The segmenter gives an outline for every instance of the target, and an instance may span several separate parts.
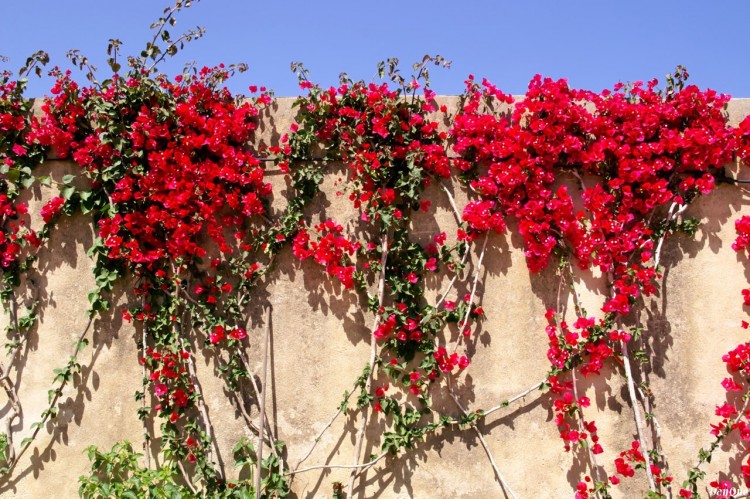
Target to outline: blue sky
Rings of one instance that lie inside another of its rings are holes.
[[[341,70],[356,79],[372,80],[378,61],[398,56],[407,74],[411,64],[426,54],[440,54],[453,61],[451,70],[433,70],[433,89],[440,94],[460,94],[467,74],[486,77],[506,92],[523,93],[533,74],[569,79],[571,86],[599,91],[621,81],[661,78],[679,63],[689,68],[690,82],[738,97],[750,97],[750,1],[642,0],[615,2],[605,0],[527,1],[478,0],[450,1],[304,1],[201,0],[181,14],[173,33],[198,25],[206,27],[206,37],[189,45],[176,59],[161,68],[168,73],[177,73],[186,61],[194,60],[201,66],[245,61],[251,69],[230,83],[231,90],[244,93],[250,84],[267,85],[279,96],[299,94],[295,78],[288,68],[291,61],[303,61],[312,74],[312,80],[327,85],[336,83]],[[67,49],[80,49],[107,76],[103,66],[108,38],[119,38],[124,42],[123,53],[138,53],[150,38],[149,26],[170,2],[158,0],[80,0],[56,1],[26,0],[4,2],[0,19],[0,54],[11,59],[2,66],[16,70],[30,53],[43,48],[49,52],[53,63],[65,67]],[[40,96],[49,92],[50,82],[33,78],[27,96]]]

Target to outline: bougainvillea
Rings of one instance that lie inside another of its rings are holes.
[[[644,443],[638,407],[643,396],[636,397],[626,345],[642,332],[634,323],[632,333],[622,327],[642,298],[654,294],[660,273],[659,258],[664,236],[679,229],[694,232],[695,224],[688,220],[678,220],[678,216],[697,195],[710,193],[723,166],[732,159],[735,139],[723,110],[730,97],[684,85],[688,73],[679,67],[664,90],[657,90],[657,81],[621,86],[599,94],[571,89],[565,81],[534,77],[526,94],[516,101],[485,80],[480,86],[471,77],[452,131],[459,157],[455,166],[465,174],[479,199],[468,204],[462,216],[473,233],[505,227],[505,218],[516,218],[519,233],[523,236],[528,267],[534,273],[548,266],[553,254],[562,259],[563,279],[572,279],[569,259],[585,270],[593,265],[608,277],[612,293],[602,306],[603,318],[597,321],[575,305],[577,318],[572,330],[558,315],[560,303],[548,313],[549,358],[552,364],[549,383],[555,400],[556,420],[567,451],[586,438],[591,470],[597,480],[587,491],[606,494],[606,483],[594,456],[603,450],[583,412],[588,398],[576,396],[575,381],[559,383],[561,372],[578,371],[585,376],[598,373],[609,358],[623,362],[638,425],[639,445]],[[651,489],[656,492],[672,480],[645,457],[642,467],[646,469]],[[581,203],[575,204],[567,178],[578,180]],[[632,469],[620,457],[616,471],[623,476],[632,476]],[[653,456],[658,462],[666,459],[657,452]]]
[[[20,267],[24,267],[27,254],[23,254],[23,247],[38,248],[44,235],[38,233],[29,227],[28,205],[18,199],[21,190],[29,187],[36,181],[32,170],[43,161],[44,151],[30,139],[32,121],[31,117],[32,103],[23,97],[26,79],[15,80],[9,71],[3,71],[0,75],[0,263],[3,277],[3,301],[9,298],[8,292],[17,284]],[[44,218],[45,223],[50,223],[53,213]],[[30,66],[23,72],[28,73]]]
[[[74,186],[71,179],[65,178],[59,194],[41,209],[41,217],[48,225],[64,211],[78,210],[93,217],[97,238],[91,253],[96,257],[95,273],[97,289],[89,295],[92,315],[110,306],[106,295],[122,275],[132,275],[134,301],[121,311],[124,319],[138,322],[144,333],[138,341],[144,373],[144,390],[135,395],[143,404],[140,416],[145,421],[151,411],[162,419],[160,442],[168,459],[164,466],[185,481],[190,492],[197,493],[196,480],[207,493],[220,494],[237,485],[227,481],[221,468],[216,466],[212,432],[197,380],[192,350],[205,347],[216,351],[216,367],[235,391],[242,384],[249,385],[249,368],[240,345],[247,340],[247,291],[265,270],[267,212],[271,187],[265,178],[264,163],[248,144],[252,141],[259,111],[271,101],[265,91],[253,100],[241,100],[221,85],[243,66],[219,67],[188,71],[172,80],[155,72],[154,66],[163,50],[169,54],[187,35],[173,41],[162,29],[184,5],[178,1],[157,24],[157,33],[147,55],[131,60],[127,74],[118,73],[119,42],[112,41],[109,63],[116,74],[100,84],[85,61],[78,64],[88,69],[90,86],[80,87],[67,72],[52,70],[56,83],[41,107],[42,118],[31,123],[25,141],[38,149],[51,148],[59,159],[72,158],[88,182],[84,188]],[[287,485],[276,464],[277,483],[266,488],[283,494]],[[164,49],[155,49],[157,42],[166,43]],[[144,425],[145,439],[151,438]]]
[[[210,460],[210,425],[185,365],[190,350],[204,344],[218,351],[217,368],[228,372],[232,386],[247,378],[247,366],[237,346],[246,339],[244,303],[237,293],[248,289],[263,270],[259,263],[265,244],[263,230],[271,188],[264,178],[263,164],[247,144],[253,137],[259,107],[269,102],[265,93],[253,101],[239,101],[219,84],[229,75],[229,70],[219,67],[177,77],[173,82],[139,70],[124,77],[115,76],[102,86],[79,89],[67,74],[58,73],[53,97],[43,105],[45,113],[34,134],[40,144],[67,144],[56,149],[59,157],[71,156],[91,181],[91,189],[73,193],[70,198],[86,212],[92,212],[98,230],[97,291],[91,297],[93,310],[106,306],[102,295],[124,270],[136,277],[135,295],[141,297],[135,305],[123,311],[124,318],[140,322],[146,333],[141,342],[146,366],[150,366],[151,397],[144,392],[138,396],[152,400],[157,414],[163,417],[163,445],[170,449],[174,465],[183,460],[196,467],[197,477],[203,480],[209,491],[225,491],[226,483],[220,470]],[[42,216],[60,207],[52,201]],[[182,332],[192,327],[196,337]]]

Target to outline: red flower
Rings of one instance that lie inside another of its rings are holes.
[[[247,337],[247,334],[245,329],[240,327],[235,329],[230,333],[230,337],[237,340],[241,340]]]
[[[156,396],[160,398],[167,394],[168,390],[168,388],[166,384],[161,383],[154,385],[154,391],[156,395]]]
[[[188,400],[188,396],[182,389],[178,388],[172,393],[172,398],[176,406],[183,408],[187,406]]]
[[[219,325],[218,325],[213,328],[212,334],[211,332],[210,336],[210,340],[211,344],[215,344],[222,340],[224,338],[225,334],[225,330],[223,326]]]
[[[60,197],[53,197],[49,202],[45,204],[41,211],[41,215],[45,223],[50,223],[60,212],[62,207],[65,203],[64,198]]]

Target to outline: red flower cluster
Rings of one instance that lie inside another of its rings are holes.
[[[117,78],[102,89],[80,89],[67,75],[59,74],[53,93],[57,95],[44,103],[45,116],[35,131],[35,139],[43,144],[55,145],[62,158],[72,153],[73,159],[88,171],[95,183],[103,183],[116,213],[100,220],[100,236],[104,239],[110,258],[126,260],[132,265],[155,269],[163,266],[165,260],[207,254],[198,237],[205,231],[225,255],[234,252],[227,235],[241,242],[246,236],[245,220],[265,213],[264,200],[270,193],[270,184],[264,182],[264,172],[259,161],[247,147],[256,125],[257,108],[248,101],[238,105],[227,89],[216,89],[211,83],[214,73],[221,70],[204,68],[196,78],[172,82],[162,79],[157,90],[138,80],[123,82]],[[83,122],[83,116],[88,107],[101,106],[104,102],[116,110],[112,116],[94,116],[94,122]],[[141,107],[119,107],[124,92],[142,101]],[[117,120],[117,127],[112,127],[111,120]]]
[[[504,218],[515,218],[524,241],[528,267],[535,272],[546,267],[555,251],[575,258],[581,268],[595,266],[611,277],[613,295],[601,307],[606,317],[597,324],[591,318],[579,317],[571,330],[566,323],[548,325],[549,357],[554,373],[578,368],[583,374],[598,373],[606,360],[614,357],[616,344],[629,341],[631,335],[622,330],[608,331],[617,315],[627,315],[638,296],[654,294],[657,271],[653,264],[656,241],[671,229],[658,224],[700,194],[707,194],[715,187],[714,174],[730,161],[739,136],[728,126],[724,109],[729,97],[683,84],[687,74],[679,70],[664,91],[657,90],[655,80],[599,93],[571,89],[565,80],[533,78],[526,95],[516,101],[485,80],[479,85],[469,78],[463,108],[456,117],[451,131],[459,157],[454,166],[472,177],[471,188],[479,197],[465,208],[463,218],[473,233],[504,229]],[[558,425],[567,448],[581,440],[581,431],[565,421],[581,408],[567,383],[559,382],[556,374],[550,377]],[[575,202],[565,176],[579,181],[582,203]],[[635,458],[634,450],[622,455],[616,464],[622,475],[630,472],[626,458]],[[655,471],[658,483],[672,479]]]
[[[598,375],[606,360],[614,356],[614,351],[604,338],[600,338],[595,318],[579,317],[573,325],[576,330],[571,330],[565,321],[559,322],[559,331],[553,320],[555,314],[555,310],[548,310],[546,316],[550,323],[546,328],[550,346],[547,353],[548,358],[554,367],[562,370],[568,368],[568,360],[574,357],[580,356],[586,359],[580,370],[585,376],[593,373]],[[630,335],[622,331],[610,331],[609,340],[613,342],[622,339],[629,342]],[[604,321],[599,321],[598,328],[604,328]]]
[[[432,102],[435,95],[428,89],[424,89],[424,99],[404,97],[402,89],[393,90],[385,83],[379,85],[348,81],[337,88],[324,89],[302,80],[302,87],[308,90],[308,96],[297,100],[301,112],[290,136],[282,138],[286,143],[277,148],[271,148],[272,152],[289,153],[292,149],[314,141],[324,146],[331,156],[326,159],[342,160],[349,168],[350,199],[356,208],[365,207],[364,219],[386,216],[398,219],[403,215],[404,203],[419,203],[418,195],[427,181],[426,173],[445,178],[450,177],[450,162],[445,152],[444,141],[447,134],[438,131],[438,123],[427,118],[427,114],[435,110]],[[288,168],[289,163],[285,160],[281,167]]]
[[[588,397],[582,396],[576,400],[573,389],[573,383],[569,381],[565,382],[559,380],[558,376],[552,375],[548,379],[550,391],[554,396],[553,406],[555,413],[554,420],[559,430],[565,446],[565,450],[569,451],[579,445],[586,445],[586,441],[590,439],[592,452],[598,454],[603,452],[603,448],[599,443],[595,421],[583,421],[581,409],[590,406],[590,401]],[[582,428],[578,426],[579,415],[581,417]],[[575,428],[571,423],[576,424]]]
[[[27,100],[22,97],[24,85],[13,79],[9,71],[0,72],[0,164],[11,167],[28,155],[30,124],[28,117],[29,105]]]
[[[188,406],[193,388],[188,378],[185,363],[191,354],[183,350],[175,352],[165,351],[160,351],[149,348],[145,351],[146,355],[140,359],[141,364],[147,366],[151,372],[149,378],[153,385],[153,394],[159,401],[153,408],[163,416],[167,417],[171,423],[175,423]]]
[[[32,180],[31,171],[44,157],[41,148],[30,143],[31,123],[31,101],[23,98],[24,82],[13,80],[10,72],[0,72],[0,164],[4,173],[0,173],[0,266],[4,272],[19,263],[23,246],[28,243],[35,247],[40,245],[41,241],[36,232],[27,226],[27,220],[18,220],[23,216],[28,214],[27,204],[17,202],[17,197],[26,180]]]
[[[635,472],[631,464],[633,464],[637,467],[645,464],[645,459],[640,450],[640,445],[638,441],[633,441],[631,444],[631,449],[621,452],[619,457],[615,459],[615,464],[617,473],[624,477],[633,477]]]
[[[735,129],[735,137],[737,141],[736,148],[736,154],[746,165],[750,165],[750,116],[748,116],[740,123],[737,129]]]
[[[294,239],[292,250],[295,256],[302,261],[312,257],[315,262],[325,267],[326,271],[329,275],[334,276],[347,288],[352,288],[354,284],[355,265],[351,262],[353,258],[361,248],[361,244],[342,235],[343,227],[330,220],[317,225],[313,228],[319,235],[317,241],[310,239],[310,232],[302,227]]]
[[[27,229],[25,220],[18,220],[19,215],[23,215],[27,214],[27,208],[25,204],[19,203],[17,204],[5,194],[0,194],[0,265],[3,269],[7,269],[15,264],[19,262],[22,246],[24,240],[30,242],[33,246],[38,246],[39,241],[34,231]]]
[[[64,198],[58,196],[51,199],[41,210],[41,215],[45,223],[49,223],[58,216],[65,202]]]
[[[509,107],[514,101],[485,80],[480,88],[471,78],[467,82],[466,102],[451,131],[455,141],[454,150],[462,157],[454,163],[458,169],[476,175],[471,187],[482,198],[465,207],[464,219],[474,231],[500,230],[505,226],[497,217],[516,217],[525,243],[528,266],[534,272],[546,267],[554,249],[568,247],[583,268],[593,264],[605,272],[614,272],[616,295],[604,306],[604,312],[628,313],[630,300],[642,293],[653,294],[654,269],[644,265],[651,259],[653,230],[647,223],[654,210],[670,202],[683,204],[699,193],[711,192],[715,182],[711,172],[731,160],[735,139],[722,111],[729,97],[689,86],[678,92],[660,92],[653,80],[644,88],[639,82],[630,88],[619,87],[599,94],[569,88],[565,80],[556,81],[534,77],[525,96],[512,106],[511,114],[498,114],[480,107],[486,100]],[[591,187],[585,187],[582,195],[584,211],[576,210],[567,186],[552,187],[566,174],[593,177]],[[487,165],[481,174],[478,165]]]
[[[64,158],[70,155],[71,148],[76,148],[79,130],[85,115],[84,100],[77,83],[70,78],[71,72],[67,70],[64,74],[56,68],[50,74],[56,77],[56,81],[51,91],[54,97],[45,99],[42,104],[43,117],[32,124],[32,130],[29,136],[30,140],[43,146],[52,148],[59,156]],[[99,156],[106,157],[106,152],[113,153],[110,147],[105,150],[99,152]],[[85,94],[91,94],[91,90],[87,90]]]
[[[459,356],[458,354],[454,352],[449,355],[445,347],[440,346],[434,351],[433,356],[442,372],[451,373],[457,366],[460,370],[467,368],[471,361],[464,355]]]
[[[376,268],[384,273],[385,298],[370,297],[369,307],[382,319],[372,334],[397,356],[381,368],[418,396],[441,374],[468,368],[469,358],[437,345],[445,324],[458,323],[458,338],[471,332],[460,317],[481,318],[484,310],[472,303],[473,291],[458,304],[446,300],[441,311],[424,305],[425,272],[436,272],[441,261],[450,272],[462,266],[453,258],[483,231],[505,232],[508,219],[517,221],[530,270],[544,270],[556,253],[573,257],[581,268],[595,267],[611,276],[612,294],[603,305],[604,320],[578,316],[571,328],[565,321],[547,326],[552,374],[548,377],[557,425],[567,450],[588,446],[595,455],[602,452],[595,421],[585,421],[583,411],[591,403],[587,396],[576,397],[573,382],[563,380],[565,370],[578,369],[585,376],[599,373],[621,342],[630,342],[629,332],[612,329],[615,317],[627,315],[638,298],[655,292],[654,252],[658,239],[675,228],[660,226],[666,206],[683,206],[714,188],[714,174],[737,151],[741,158],[750,159],[750,118],[732,131],[722,111],[728,97],[682,84],[686,74],[675,75],[679,85],[658,91],[655,81],[598,93],[571,89],[566,82],[534,77],[525,96],[516,102],[486,80],[479,85],[470,77],[464,102],[450,132],[458,158],[452,165],[470,180],[476,197],[465,206],[455,248],[447,247],[443,233],[425,248],[408,240],[410,213],[431,206],[419,197],[432,178],[448,178],[453,173],[444,142],[448,137],[428,115],[435,110],[431,90],[419,99],[402,88],[348,81],[327,91],[304,80],[301,85],[309,94],[298,99],[299,121],[271,152],[279,155],[281,168],[319,182],[324,166],[290,164],[317,155],[346,164],[348,195],[363,220],[391,239],[385,270],[379,268],[379,247],[344,236],[343,226],[329,220],[312,227],[297,224],[304,214],[292,214],[268,233],[252,229],[253,221],[266,214],[270,188],[260,163],[247,146],[253,136],[258,108],[250,102],[239,103],[217,85],[224,69],[216,68],[186,79],[115,78],[101,87],[82,88],[58,70],[53,95],[43,106],[45,115],[22,140],[0,142],[0,161],[10,169],[35,146],[53,146],[61,157],[72,157],[92,179],[92,190],[86,194],[98,203],[99,233],[110,259],[123,261],[140,276],[153,278],[137,285],[138,296],[158,289],[160,298],[132,312],[137,319],[159,323],[168,338],[178,317],[157,307],[182,294],[188,299],[211,346],[246,338],[246,330],[225,326],[237,322],[215,311],[230,302],[229,295],[260,268],[247,262],[249,250],[279,246],[295,233],[291,251],[300,260],[312,259],[349,289],[367,281],[357,270],[357,256],[368,257],[361,270]],[[192,402],[193,390],[185,366],[190,353],[160,345],[141,360],[150,370],[157,411],[175,424]],[[7,268],[19,257],[21,224],[14,221],[25,209],[3,192],[0,197],[2,267]],[[221,266],[218,257],[186,278],[169,263],[198,260],[209,252],[204,236],[208,236],[227,266],[247,266],[227,281],[212,275]],[[717,435],[736,429],[749,438],[748,414],[729,401],[715,411],[723,421],[713,429]],[[614,462],[618,474],[627,478],[646,462],[637,441]],[[750,343],[739,346],[724,357],[730,372],[750,373]],[[19,113],[8,112],[0,98],[0,139],[27,129]],[[750,216],[737,221],[736,251],[750,247]],[[60,196],[41,209],[44,222],[51,223],[65,204]],[[392,410],[397,401],[384,398],[388,384],[375,389],[375,410]],[[576,497],[585,497],[598,486],[588,476],[578,484]],[[744,386],[729,377],[722,384],[728,392],[742,391]],[[656,464],[651,467],[659,485],[671,481]],[[183,435],[192,462],[197,441]],[[0,96],[11,95],[15,88],[6,82]],[[580,181],[580,198],[569,180]],[[268,103],[267,94],[255,102]]]
[[[241,340],[247,338],[247,333],[244,328],[240,327],[229,329],[222,325],[217,325],[212,328],[209,338],[210,343],[214,345],[219,343],[227,337],[234,340]]]

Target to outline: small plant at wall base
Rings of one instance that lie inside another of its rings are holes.
[[[143,446],[122,442],[105,451],[90,446],[91,473],[80,478],[80,494],[85,497],[140,496],[282,497],[291,493],[294,477],[314,470],[344,468],[350,473],[347,483],[332,483],[334,498],[364,494],[367,470],[407,453],[448,429],[474,431],[504,494],[516,498],[517,477],[504,476],[478,424],[532,393],[544,393],[564,449],[586,465],[570,494],[578,498],[609,497],[627,478],[643,482],[646,497],[698,497],[704,466],[725,438],[737,430],[743,444],[748,434],[747,343],[727,353],[726,403],[717,407],[712,443],[698,452],[693,469],[676,469],[664,451],[657,404],[649,387],[649,330],[639,321],[647,299],[659,291],[665,240],[678,232],[693,237],[698,222],[685,216],[690,204],[726,179],[722,167],[736,156],[750,164],[750,117],[733,129],[726,121],[727,96],[688,85],[685,68],[677,68],[661,90],[656,81],[619,86],[601,93],[572,89],[566,82],[534,77],[525,96],[511,98],[490,82],[469,77],[455,113],[438,104],[430,87],[430,69],[449,64],[444,58],[427,56],[404,78],[394,58],[379,65],[381,83],[354,81],[344,74],[336,88],[315,85],[302,64],[292,65],[304,94],[295,100],[296,119],[290,130],[268,148],[253,148],[260,115],[274,105],[272,93],[251,86],[252,99],[231,95],[222,84],[245,65],[187,70],[172,79],[158,73],[157,65],[203,33],[197,28],[172,39],[168,29],[189,2],[178,1],[153,25],[154,36],[139,57],[130,57],[123,73],[120,41],[111,40],[108,50],[111,77],[102,81],[84,56],[72,51],[70,60],[85,73],[88,84],[80,87],[69,72],[52,69],[56,81],[37,118],[23,95],[24,82],[4,73],[0,79],[0,185],[2,296],[8,315],[9,365],[0,365],[0,380],[10,408],[0,439],[0,463],[9,478],[42,428],[56,418],[60,394],[82,368],[78,356],[105,311],[113,307],[110,294],[120,282],[129,289],[129,304],[117,312],[136,325],[143,388],[135,394],[143,427]],[[289,250],[303,271],[330,278],[332,291],[364,304],[371,315],[368,358],[332,418],[294,463],[265,411],[272,314],[270,303],[252,303],[279,269],[275,264],[280,252]],[[547,375],[516,396],[485,409],[470,408],[460,389],[483,328],[483,318],[494,314],[481,303],[485,258],[503,233],[518,230],[530,272],[556,269],[557,301],[545,304],[546,342],[538,351],[551,362]],[[96,289],[90,294],[90,318],[66,364],[56,370],[47,408],[27,439],[16,444],[16,421],[26,421],[15,384],[18,355],[37,320],[37,299],[17,291],[36,271],[34,258],[64,215],[88,216],[97,237],[87,252],[94,261]],[[600,436],[581,377],[594,377],[610,367],[622,376],[634,417],[627,448],[615,450],[612,462],[601,460],[608,443]],[[240,474],[225,469],[195,360],[199,353],[209,360],[250,434],[238,439],[232,453]],[[302,466],[339,415],[351,418],[354,454],[352,463]],[[349,201],[357,217],[340,221],[311,210],[326,178],[335,178],[336,194]],[[580,275],[595,270],[606,276],[609,294],[592,315],[583,309],[577,288]],[[431,191],[443,197],[456,220],[456,232],[416,233],[419,216],[436,212]],[[60,191],[41,209],[42,229],[35,231],[20,193],[37,184]],[[34,170],[51,155],[72,160],[80,169],[57,183]],[[275,164],[286,176],[290,190],[285,207],[274,212],[267,168]],[[750,246],[750,217],[737,220],[737,252]],[[382,423],[374,456],[363,455],[372,420]],[[251,338],[263,357],[263,368],[256,373],[247,357]],[[23,77],[48,62],[40,52],[27,61]],[[461,206],[456,191],[463,188],[469,200]],[[160,421],[158,435],[148,429],[151,419]],[[726,489],[728,485],[708,477],[709,486]],[[743,479],[750,477],[750,463],[743,459]],[[450,411],[434,401],[451,401]]]

